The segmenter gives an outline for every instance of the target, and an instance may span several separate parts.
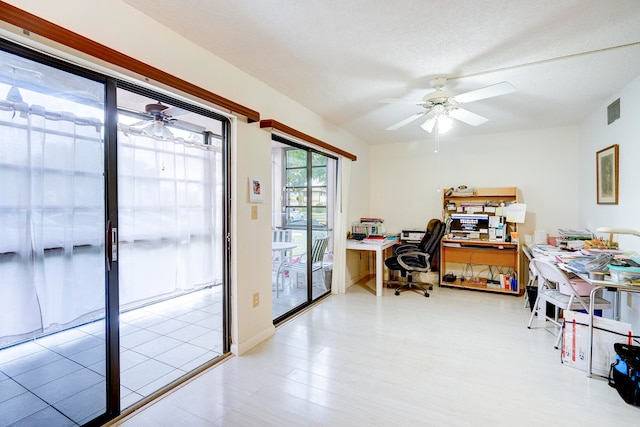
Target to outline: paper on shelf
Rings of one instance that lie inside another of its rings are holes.
[[[521,223],[525,223],[526,208],[526,204],[517,203],[513,203],[506,207],[506,218],[507,222]]]

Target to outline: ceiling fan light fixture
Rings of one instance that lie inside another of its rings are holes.
[[[433,117],[431,117],[427,119],[421,126],[422,129],[429,133],[432,133],[434,127],[436,122],[436,119]]]
[[[432,133],[434,128],[437,124],[438,133],[440,134],[445,133],[451,130],[453,126],[453,121],[448,115],[444,114],[440,114],[429,118],[421,125],[421,128],[429,133]]]
[[[439,133],[445,133],[451,130],[453,126],[453,120],[447,115],[446,114],[438,116],[438,129]]]
[[[144,134],[148,136],[153,137],[165,139],[171,139],[174,137],[172,133],[164,125],[161,121],[154,121],[153,123],[149,123],[141,129]]]

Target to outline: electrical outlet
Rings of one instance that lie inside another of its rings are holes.
[[[258,218],[258,206],[254,205],[252,205],[251,208],[251,219],[253,220],[257,220]]]
[[[253,294],[253,308],[255,308],[259,306],[259,292],[257,292]]]
[[[631,293],[627,293],[627,304],[629,308],[632,308],[633,294]]]

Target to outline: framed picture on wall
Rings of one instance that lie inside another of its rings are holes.
[[[264,190],[262,184],[262,180],[255,178],[249,178],[249,188],[250,202],[257,203],[264,203]]]
[[[596,157],[597,183],[597,204],[618,204],[618,145],[614,144],[597,152]]]

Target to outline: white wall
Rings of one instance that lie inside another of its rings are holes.
[[[627,227],[640,231],[640,187],[640,162],[640,119],[640,76],[619,92],[611,95],[610,99],[589,117],[580,129],[579,198],[579,221],[581,225],[593,230],[600,226]],[[596,200],[596,152],[614,144],[619,144],[619,205],[597,205]],[[632,323],[636,334],[640,331],[640,295],[634,293],[631,308],[627,306],[627,296],[623,295],[621,307],[622,318]],[[633,236],[621,236],[616,237],[622,249],[634,250],[640,254],[640,238]],[[609,126],[607,122],[607,105],[620,98],[620,118]]]
[[[463,184],[480,187],[517,186],[521,191],[521,201],[527,204],[527,223],[520,229],[526,233],[541,228],[553,234],[558,227],[596,227],[600,225],[626,226],[640,229],[636,213],[640,201],[635,198],[640,169],[634,165],[640,150],[637,140],[639,121],[633,122],[640,112],[640,84],[637,80],[610,99],[621,97],[622,118],[611,126],[606,126],[605,105],[580,128],[566,127],[462,138],[442,137],[439,167],[433,152],[432,136],[426,135],[425,140],[400,144],[369,147],[292,100],[158,24],[119,0],[58,0],[54,2],[39,2],[27,0],[8,0],[9,3],[167,72],[260,112],[262,117],[277,120],[358,156],[358,161],[353,164],[347,206],[348,218],[355,220],[361,216],[384,217],[389,231],[398,231],[407,227],[424,228],[428,220],[441,214],[439,189]],[[271,285],[270,271],[266,265],[255,266],[252,255],[270,253],[270,206],[261,204],[259,220],[251,220],[246,188],[247,176],[270,177],[269,132],[258,130],[256,125],[238,121],[234,142],[234,227],[233,326],[234,345],[242,353],[271,332],[271,315],[268,301]],[[621,144],[620,203],[617,207],[595,205],[595,151],[615,143]],[[251,294],[260,292],[263,305],[256,310],[251,307]],[[640,238],[621,239],[622,245],[640,249]],[[163,40],[162,44],[151,42],[147,34],[154,34],[154,40]],[[271,188],[267,188],[266,200],[270,200]],[[640,307],[637,295],[633,307]],[[11,29],[20,37],[21,29]]]
[[[351,170],[351,189],[347,198],[347,212],[352,211],[356,217],[365,213],[369,204],[369,193],[361,189],[368,186],[368,146],[272,88],[204,50],[164,27],[119,0],[58,0],[54,2],[40,2],[25,0],[9,0],[8,3],[194,84],[260,112],[263,119],[274,119],[307,134],[354,154],[358,157]],[[242,353],[273,333],[271,306],[271,271],[269,262],[257,262],[261,254],[270,254],[271,207],[269,202],[258,206],[259,218],[251,221],[246,179],[250,176],[270,180],[270,132],[259,129],[257,123],[250,124],[238,119],[233,138],[234,149],[232,181],[234,195],[232,219],[232,338],[234,351]],[[0,27],[12,33],[11,38],[32,46],[40,44],[47,51],[72,52],[68,48],[53,43],[33,34],[28,38],[23,37],[21,30],[2,23]],[[252,294],[260,292],[261,305],[255,309],[252,305]],[[265,190],[265,200],[271,201],[270,183]],[[120,70],[126,76],[132,73]]]
[[[535,230],[545,230],[553,236],[558,228],[575,227],[577,222],[578,190],[577,166],[578,162],[578,129],[574,127],[557,128],[487,135],[464,138],[449,138],[446,133],[440,137],[440,156],[434,153],[433,135],[425,133],[425,141],[373,146],[371,150],[371,210],[368,215],[383,217],[388,231],[398,232],[406,228],[424,228],[429,219],[442,217],[441,189],[463,185],[470,187],[519,187],[519,201],[527,204],[526,223],[520,227],[520,232],[529,234]]]

